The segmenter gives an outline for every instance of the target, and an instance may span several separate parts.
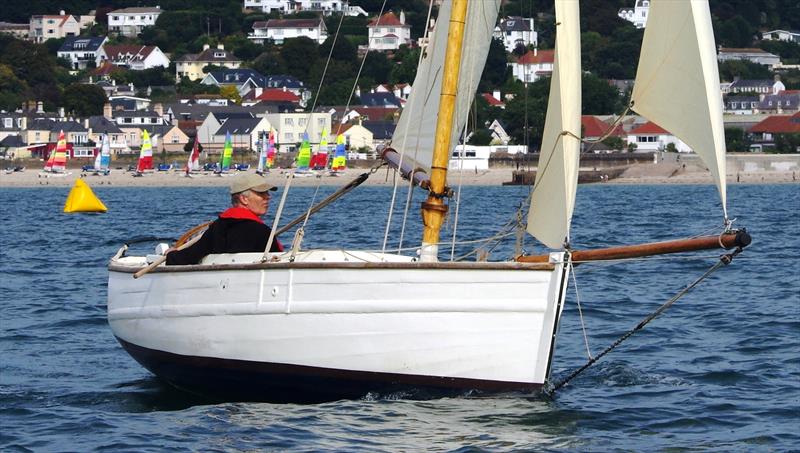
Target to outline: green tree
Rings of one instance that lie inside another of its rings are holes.
[[[468,140],[468,144],[478,146],[486,146],[490,145],[492,141],[492,137],[491,132],[487,129],[482,128],[474,131]]]
[[[13,110],[19,107],[25,99],[23,98],[25,93],[29,90],[27,83],[19,78],[15,75],[12,67],[6,64],[0,64],[0,109],[7,110]]]
[[[723,22],[718,28],[718,34],[717,43],[723,46],[739,48],[748,47],[752,44],[755,30],[745,19],[738,15]]]
[[[270,45],[266,51],[262,52],[259,56],[254,59],[250,65],[253,69],[264,75],[272,75],[283,74],[287,72],[286,65],[278,49]]]
[[[369,79],[373,81],[371,85],[384,83],[388,83],[393,66],[392,62],[387,57],[384,53],[380,52],[372,51],[367,54],[362,70],[361,79]]]
[[[605,80],[594,75],[584,73],[582,80],[582,113],[586,115],[598,115],[614,113],[621,113],[623,106],[623,101],[619,91]]]
[[[797,153],[800,149],[800,133],[789,133],[787,134],[776,134],[774,141],[775,145],[774,152],[779,153]]]
[[[319,58],[323,61],[327,60],[329,52],[332,60],[351,62],[355,61],[357,57],[355,48],[346,37],[340,36],[336,40],[334,35],[330,35],[319,47]],[[333,44],[335,38],[335,45],[331,53],[331,47]]]
[[[508,61],[508,56],[502,41],[498,39],[493,39],[490,45],[485,66],[481,78],[479,89],[481,91],[487,91],[502,84],[506,79],[510,73],[510,69],[507,65]]]
[[[732,60],[719,63],[719,72],[721,80],[732,81],[736,78],[747,79],[772,79],[772,74],[766,66],[742,60]]]
[[[77,116],[83,116],[102,115],[103,107],[107,100],[103,89],[96,85],[75,83],[70,85],[65,88],[63,98],[63,105],[66,111],[71,112]]]
[[[406,46],[401,46],[395,56],[394,60],[396,64],[392,69],[390,75],[390,83],[413,83],[417,68],[419,57],[419,48],[410,49]]]
[[[742,152],[749,151],[750,147],[751,141],[745,131],[745,130],[738,128],[725,128],[724,131],[727,151],[732,152]]]
[[[313,67],[317,66],[319,57],[318,44],[314,41],[305,37],[286,39],[281,49],[280,54],[286,66],[287,73],[303,81],[308,82],[309,78],[309,72]]]
[[[241,96],[238,91],[236,87],[232,85],[227,85],[225,86],[219,87],[219,94],[223,97],[228,99],[236,104],[241,104]]]

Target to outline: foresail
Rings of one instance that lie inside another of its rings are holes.
[[[701,157],[712,173],[721,197],[723,210],[726,216],[725,144],[722,114],[722,103],[714,38],[708,2],[704,0],[653,0],[651,4],[632,96],[633,110],[675,135],[689,146]]]
[[[544,130],[534,189],[529,212],[527,231],[548,247],[559,248],[568,240],[578,178],[581,128],[581,72],[579,6],[576,0],[555,0],[555,8],[557,25],[554,64]]]
[[[442,3],[426,53],[418,68],[411,95],[403,110],[393,136],[391,146],[399,153],[403,154],[405,161],[416,160],[416,167],[430,169],[434,144],[435,130],[439,107],[444,61],[452,2],[448,0]],[[468,111],[474,97],[486,60],[501,1],[497,0],[469,1],[468,6],[464,40],[462,48],[462,58],[454,122],[451,131],[452,136],[451,145],[454,148],[466,122]]]

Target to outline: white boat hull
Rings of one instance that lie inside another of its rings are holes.
[[[210,265],[163,267],[137,280],[131,274],[145,264],[126,257],[110,265],[108,319],[114,334],[135,358],[156,374],[178,386],[213,393],[243,390],[243,398],[295,401],[359,397],[370,391],[389,391],[416,387],[447,390],[534,390],[544,384],[548,374],[564,292],[564,265],[550,270],[512,263],[425,264],[390,255],[356,257],[356,252],[306,252],[291,263],[229,264],[233,258],[239,263],[257,261],[258,254],[220,255]]]

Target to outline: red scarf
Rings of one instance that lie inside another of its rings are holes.
[[[219,215],[220,218],[226,218],[246,220],[251,220],[256,221],[263,224],[263,220],[258,216],[248,209],[243,207],[231,207],[226,210]]]
[[[264,223],[262,219],[258,216],[248,209],[243,207],[232,207],[227,209],[218,216],[221,218],[226,218],[246,220],[251,220],[256,221],[262,224]],[[284,250],[283,246],[280,242],[277,237],[274,239],[279,252],[285,251]]]

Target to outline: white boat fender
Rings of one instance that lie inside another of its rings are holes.
[[[159,243],[155,248],[155,254],[150,254],[146,255],[146,259],[147,263],[152,263],[159,259],[163,258],[165,252],[169,249],[169,245],[166,243]]]

